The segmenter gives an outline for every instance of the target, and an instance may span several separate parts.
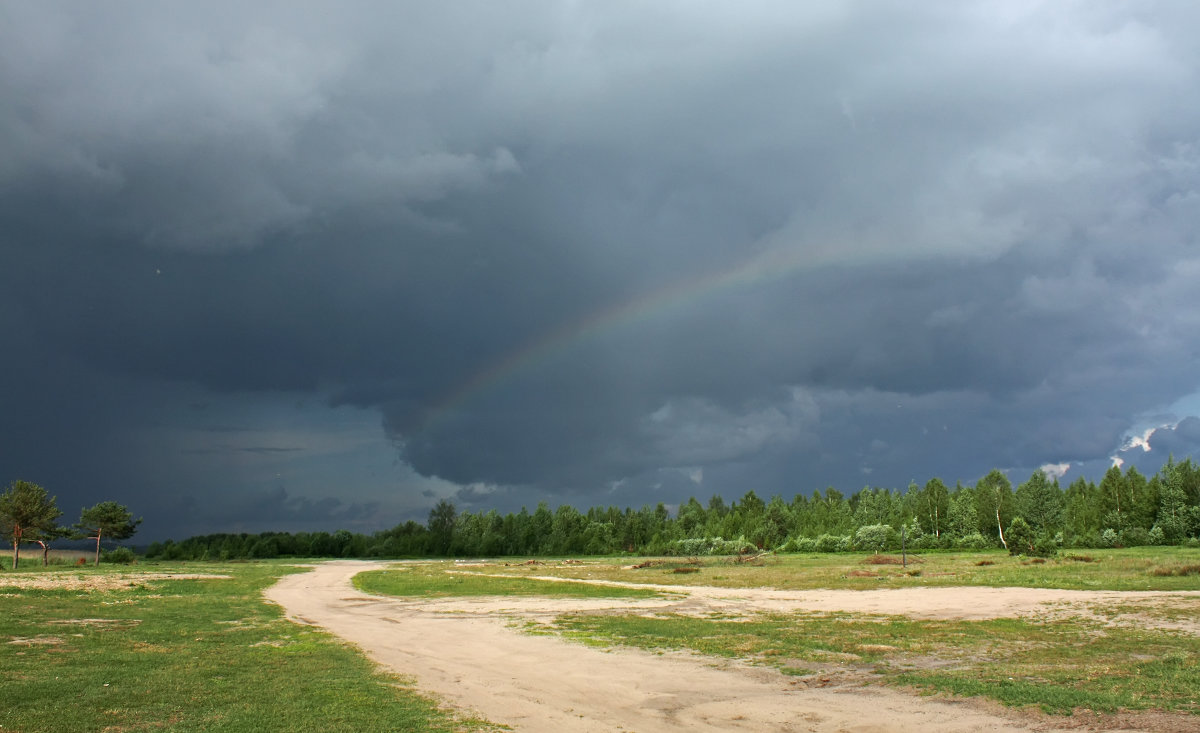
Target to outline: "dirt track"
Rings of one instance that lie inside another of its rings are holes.
[[[983,702],[919,697],[884,687],[845,684],[827,688],[807,687],[770,669],[723,664],[684,655],[662,655],[632,650],[602,651],[547,636],[528,635],[512,628],[513,620],[538,618],[575,610],[609,608],[661,609],[676,612],[801,609],[899,613],[929,618],[981,618],[1033,614],[1056,604],[1084,609],[1091,602],[1142,595],[1022,589],[940,588],[885,591],[782,591],[669,587],[687,596],[671,600],[647,599],[457,598],[432,601],[383,598],[358,592],[349,581],[354,574],[389,564],[342,560],[319,565],[311,572],[283,577],[265,596],[283,607],[293,621],[320,626],[360,646],[373,660],[398,673],[415,677],[420,688],[491,720],[524,732],[597,731],[819,731],[826,732],[916,731],[938,733],[970,731],[1054,731],[1049,719],[1039,720]]]

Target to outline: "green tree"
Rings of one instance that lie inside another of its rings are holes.
[[[1007,547],[1011,555],[1034,555],[1034,549],[1035,533],[1029,524],[1022,517],[1016,516],[1009,525]]]
[[[1186,537],[1190,528],[1190,513],[1187,506],[1187,496],[1183,481],[1183,472],[1170,460],[1161,470],[1160,506],[1157,517],[1157,525],[1161,530],[1166,541],[1173,544],[1179,542]]]
[[[19,546],[22,541],[46,541],[62,533],[56,522],[62,513],[57,507],[55,497],[50,497],[43,487],[27,481],[17,480],[0,496],[0,530],[13,545],[13,570],[17,569],[19,558]]]
[[[922,529],[926,534],[931,534],[940,539],[942,533],[947,526],[950,502],[950,497],[948,489],[940,479],[935,477],[929,480],[919,492],[919,500],[917,506],[919,510],[918,518]],[[915,486],[910,487],[910,493]]]
[[[430,512],[428,526],[432,544],[431,549],[434,554],[444,555],[449,552],[453,539],[456,521],[457,511],[453,503],[445,499],[440,499]]]
[[[1011,519],[1013,501],[1011,484],[1008,478],[998,470],[994,469],[976,483],[975,495],[981,532],[991,533],[994,526],[1003,547],[1010,549],[1004,533],[1004,525]]]
[[[962,538],[977,532],[979,524],[976,504],[973,489],[959,485],[950,500],[947,512],[947,529],[955,539]]]
[[[138,525],[142,522],[141,518],[134,520],[129,510],[125,507],[113,501],[104,501],[90,508],[82,510],[79,522],[73,528],[83,537],[96,540],[95,565],[99,565],[101,539],[122,540],[134,535]]]
[[[1025,519],[1036,535],[1053,534],[1061,529],[1061,522],[1063,510],[1063,496],[1057,482],[1051,482],[1043,471],[1038,470],[1033,472],[1030,478],[1018,486],[1015,495],[1016,514]]]

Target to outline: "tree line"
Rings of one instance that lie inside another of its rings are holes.
[[[495,511],[459,512],[450,501],[439,501],[424,525],[412,520],[370,535],[346,531],[301,533],[215,534],[150,544],[148,558],[214,560],[281,557],[545,556],[632,553],[656,555],[732,554],[757,549],[799,552],[898,549],[902,540],[911,549],[970,549],[1005,548],[1015,554],[1048,554],[1061,547],[1109,547],[1200,543],[1200,466],[1188,461],[1169,460],[1155,476],[1147,477],[1134,468],[1111,467],[1098,484],[1080,477],[1064,487],[1040,470],[1015,487],[1003,472],[993,470],[973,485],[948,486],[937,478],[899,490],[867,487],[849,497],[834,488],[794,496],[790,502],[777,495],[765,501],[752,490],[730,504],[717,494],[704,503],[692,497],[673,514],[662,503],[635,508],[593,507],[582,513],[568,504],[552,509],[543,501],[532,511],[502,514]]]
[[[121,540],[131,537],[142,520],[133,518],[128,509],[114,501],[105,501],[81,510],[79,521],[69,527],[58,524],[63,513],[57,506],[57,498],[49,495],[46,489],[30,481],[16,480],[0,496],[0,533],[12,546],[12,568],[17,570],[21,543],[37,543],[42,549],[43,566],[49,564],[50,541],[61,538],[96,540],[95,563],[99,564],[102,539]]]

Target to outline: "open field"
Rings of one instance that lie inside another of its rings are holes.
[[[272,591],[291,612],[354,640],[385,665],[417,672],[418,684],[490,719],[526,730],[729,730],[1038,730],[1063,729],[1183,731],[1200,730],[1195,690],[1200,689],[1200,581],[1186,570],[1200,561],[1195,551],[1108,552],[1031,564],[996,553],[925,556],[907,569],[861,555],[764,558],[762,564],[664,559],[655,561],[603,560],[403,564],[358,575],[355,585],[404,596],[393,601],[349,592],[349,579],[364,566],[325,565],[313,576],[293,576]],[[637,599],[604,597],[624,588],[662,593]],[[603,594],[564,593],[559,586],[578,589],[579,581],[598,584]],[[519,577],[519,594],[487,595],[488,587],[499,589]],[[954,704],[931,693],[972,697]],[[960,577],[974,585],[948,585],[948,577]],[[1070,568],[1086,566],[1084,577],[1071,577]],[[1032,587],[1006,587],[1016,580]]]
[[[0,691],[0,725],[4,731],[276,731],[459,730],[479,728],[476,723],[458,721],[392,675],[378,673],[367,659],[322,631],[284,621],[278,608],[263,602],[261,590],[295,569],[279,564],[193,564],[87,568],[58,567],[36,572],[0,572],[0,662],[5,672]]]
[[[524,731],[697,730],[910,731],[1200,730],[1200,574],[1200,550],[1092,551],[1036,564],[997,553],[926,554],[904,569],[887,556],[841,555],[765,557],[752,564],[724,559],[615,559],[389,563],[331,562],[306,572],[279,562],[149,564],[0,572],[0,659],[7,673],[0,694],[4,730],[467,730],[488,728],[483,719]],[[386,671],[374,671],[370,662],[317,627],[353,642]],[[431,694],[458,710],[458,719],[416,692]],[[300,625],[285,620],[263,592]]]
[[[662,558],[649,561],[649,567],[631,568],[647,561],[623,559],[588,560],[582,563],[516,564],[495,563],[492,571],[519,576],[546,575],[545,569],[552,566],[555,577],[671,585],[703,585],[733,588],[773,588],[781,590],[897,588],[971,586],[1042,588],[1085,590],[1200,590],[1200,549],[1175,547],[1149,547],[1114,550],[1066,550],[1047,560],[1012,557],[1001,551],[910,554],[908,567],[901,567],[899,553],[879,557],[883,564],[868,562],[870,555],[859,553],[817,554],[767,556],[757,563],[739,563],[727,558]],[[678,567],[696,567],[696,572],[676,572]]]

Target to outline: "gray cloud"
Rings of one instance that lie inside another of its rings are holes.
[[[349,521],[315,482],[279,498],[274,474],[342,466],[338,502],[420,517],[437,497],[511,508],[543,498],[588,503],[677,501],[689,494],[787,493],[824,486],[901,485],[933,475],[971,480],[993,467],[1102,466],[1143,417],[1195,392],[1200,326],[1194,303],[1200,197],[1197,13],[1182,6],[845,3],[809,8],[767,2],[750,8],[478,3],[444,8],[417,4],[160,6],[0,5],[0,259],[0,324],[14,359],[0,389],[1,470],[58,485],[73,500],[103,489],[145,499],[170,527],[172,494],[197,495],[201,487],[167,482],[184,470],[230,501],[199,523],[305,521],[321,512]],[[380,422],[371,456],[394,450],[399,463],[384,480],[330,449],[350,407]],[[285,414],[324,439],[254,434]],[[202,437],[204,425],[228,426],[237,440]]]

